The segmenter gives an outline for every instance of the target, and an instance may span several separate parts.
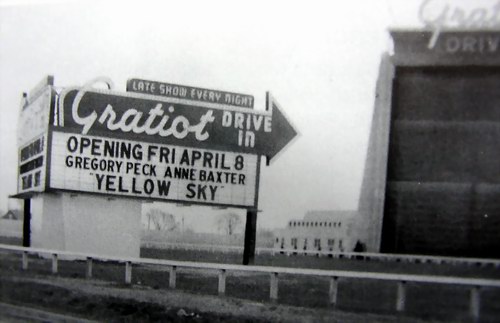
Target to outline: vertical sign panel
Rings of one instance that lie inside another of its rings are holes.
[[[41,192],[45,190],[45,180],[47,148],[47,133],[53,102],[53,92],[51,87],[47,86],[43,90],[39,91],[36,97],[31,97],[29,102],[23,102],[19,119],[18,134],[18,146],[20,147],[18,157],[19,162],[18,175],[18,193]]]

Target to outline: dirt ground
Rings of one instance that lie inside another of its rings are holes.
[[[48,309],[54,312],[97,321],[116,322],[348,322],[425,322],[417,319],[392,315],[378,315],[366,313],[353,313],[322,309],[310,309],[276,304],[255,302],[227,297],[200,295],[174,290],[157,290],[143,286],[128,286],[96,280],[57,277],[43,277],[36,275],[25,274],[8,277],[3,275],[0,279],[0,301],[20,305],[29,306],[40,309]]]

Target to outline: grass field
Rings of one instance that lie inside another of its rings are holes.
[[[255,265],[262,266],[268,266],[323,269],[328,270],[344,270],[361,271],[433,275],[487,278],[500,279],[500,270],[491,266],[482,267],[475,265],[458,265],[423,263],[393,262],[378,261],[373,259],[369,261],[350,259],[345,258],[341,259],[329,257],[324,257],[297,255],[286,256],[278,253],[274,255],[266,254],[255,255]],[[143,248],[141,250],[141,257],[145,258],[164,259],[172,259],[184,261],[193,261],[217,263],[242,264],[242,254],[186,250]]]
[[[255,265],[379,272],[420,274],[500,279],[500,270],[493,267],[481,267],[475,266],[402,263],[328,258],[322,257],[293,255],[289,256],[278,254],[274,256],[268,255],[256,255]],[[459,286],[408,283],[405,315],[427,319],[437,319],[454,322],[471,322],[469,315],[469,289]],[[390,313],[395,314],[396,293],[397,289],[396,283],[363,279],[340,279],[338,289],[338,309],[351,312]],[[279,275],[279,303],[312,308],[328,308],[328,294],[329,282],[327,278],[290,275]],[[269,302],[269,274],[229,273],[226,280],[226,296],[262,302]],[[240,264],[242,259],[241,254],[202,251],[150,249],[142,248],[140,257],[205,262]],[[177,289],[200,295],[217,295],[217,272],[179,269],[177,276]],[[153,289],[168,289],[169,272],[165,269],[157,266],[133,266],[133,285],[149,286]],[[500,289],[484,288],[481,292],[481,322],[500,322]],[[98,262],[94,264],[93,275],[96,279],[114,282],[119,285],[124,282],[124,265]],[[60,261],[58,275],[64,277],[83,278],[85,274],[85,262]],[[21,262],[20,255],[4,255],[0,264],[0,269],[4,274],[19,272]],[[51,275],[50,260],[31,257],[28,273],[35,273],[39,275]]]
[[[340,259],[325,257],[294,255],[288,256],[280,254],[273,255],[266,254],[256,256],[255,264],[269,266],[359,271],[451,276],[500,279],[500,270],[491,266],[486,267],[459,265],[450,265],[423,263],[404,263],[373,261],[363,261],[351,259]],[[432,284],[420,284],[412,283],[407,285],[406,314],[417,317],[442,319],[448,321],[468,321],[469,289],[459,286],[447,286]],[[344,279],[339,282],[338,297],[338,308],[348,311],[363,311],[379,313],[394,313],[397,287],[396,283],[361,279]],[[310,307],[328,307],[328,294],[329,280],[324,278],[289,275],[281,275],[279,286],[279,302],[287,304]],[[240,264],[242,255],[236,254],[215,252],[151,249],[141,249],[141,257],[151,258]],[[265,275],[235,275],[227,280],[227,295],[261,301],[267,301],[269,290],[269,277]],[[483,322],[500,322],[500,289],[484,289],[481,294],[481,314]],[[217,288],[217,277],[214,273],[212,277],[198,278],[186,275],[184,289],[193,288],[192,282],[204,288],[203,292],[216,294]]]

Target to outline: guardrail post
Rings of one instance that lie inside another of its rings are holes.
[[[329,299],[329,301],[332,306],[336,306],[337,300],[338,281],[338,277],[330,277]]]
[[[470,291],[470,314],[474,320],[474,322],[478,322],[479,321],[480,311],[480,291],[479,287],[473,287]]]
[[[170,266],[169,279],[169,288],[174,289],[176,288],[176,266],[172,266],[171,268]]]
[[[226,280],[226,271],[227,270],[223,269],[219,271],[218,280],[218,293],[219,295],[223,295],[225,294]]]
[[[125,264],[125,283],[127,284],[131,284],[132,278],[132,265],[130,261],[127,261]]]
[[[86,278],[88,279],[92,278],[93,261],[92,258],[88,257],[86,260]]]
[[[399,281],[397,287],[397,293],[396,306],[396,310],[399,312],[403,312],[405,309],[406,296],[405,283],[404,281]]]
[[[27,251],[23,251],[22,256],[22,268],[23,270],[27,270],[28,268],[28,253]]]
[[[271,301],[277,301],[278,297],[278,273],[276,272],[270,274],[270,297]]]
[[[58,270],[58,258],[57,254],[52,254],[52,274],[57,274]]]

